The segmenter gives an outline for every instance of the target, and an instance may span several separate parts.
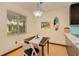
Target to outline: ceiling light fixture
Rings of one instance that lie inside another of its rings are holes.
[[[38,3],[37,4],[37,9],[34,11],[33,12],[34,16],[38,17],[42,16],[43,12],[42,7],[42,2]]]

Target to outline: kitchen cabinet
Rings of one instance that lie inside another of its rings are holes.
[[[70,24],[73,25],[79,25],[79,3],[75,3],[77,4],[72,4],[70,7]]]

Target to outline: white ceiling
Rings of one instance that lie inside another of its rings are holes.
[[[42,8],[44,11],[48,11],[58,8],[66,7],[74,3],[75,2],[43,2],[42,7]],[[37,7],[37,2],[17,2],[15,3],[21,6],[26,9],[31,10],[29,11],[34,11]]]

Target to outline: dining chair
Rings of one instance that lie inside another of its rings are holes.
[[[29,43],[28,46],[29,44],[29,48],[24,50],[24,56],[38,56],[39,50],[39,49],[34,47],[33,44]]]

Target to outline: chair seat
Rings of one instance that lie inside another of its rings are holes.
[[[27,49],[23,52],[29,56],[31,56],[33,49],[31,48]],[[37,54],[38,52],[40,51],[36,48],[34,48]]]

